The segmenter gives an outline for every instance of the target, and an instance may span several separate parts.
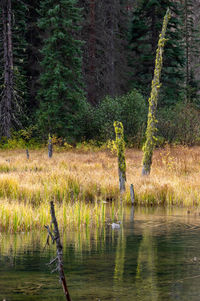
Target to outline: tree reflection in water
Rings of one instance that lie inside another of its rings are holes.
[[[137,265],[136,279],[135,283],[136,287],[136,296],[137,294],[136,300],[149,301],[157,301],[158,299],[157,275],[157,271],[156,267],[157,261],[157,248],[156,243],[153,236],[152,237],[151,229],[147,228],[143,230],[143,237],[139,247]]]

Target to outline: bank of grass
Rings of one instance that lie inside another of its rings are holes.
[[[29,231],[39,229],[44,229],[44,225],[50,225],[50,220],[51,222],[49,203],[47,202],[42,203],[38,206],[34,207],[27,203],[11,201],[7,200],[1,200],[0,221],[0,231],[18,232],[25,231]],[[106,219],[105,214],[105,205],[102,201],[101,205],[97,203],[93,204],[88,204],[84,202],[77,201],[73,203],[72,202],[59,204],[55,202],[56,206],[55,205],[56,214],[59,224],[61,228],[65,228],[73,230],[76,228],[88,227],[90,228],[94,226],[98,228],[104,224]],[[115,219],[118,215],[118,211],[113,209]]]
[[[74,226],[97,224],[103,222],[104,202],[118,203],[120,197],[118,185],[118,169],[116,156],[108,151],[72,150],[54,153],[53,158],[49,159],[46,150],[31,151],[28,161],[24,150],[0,151],[0,200],[1,204],[0,219],[0,225],[1,229],[17,231],[29,230],[43,227],[44,223],[49,223],[49,201],[53,199],[57,206],[57,213],[62,224]],[[141,171],[142,151],[131,149],[126,150],[127,170],[127,191],[123,197],[123,203],[130,203],[130,195],[129,190],[130,184],[134,183],[136,201],[136,205],[175,205],[189,207],[198,206],[200,202],[200,147],[187,148],[182,146],[172,147],[167,146],[163,149],[157,149],[154,153],[152,170],[150,177],[141,177]],[[115,212],[118,205],[113,206],[113,217]]]

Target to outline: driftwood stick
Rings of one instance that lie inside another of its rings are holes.
[[[56,218],[55,213],[53,200],[50,203],[51,208],[50,213],[51,213],[52,223],[54,226],[54,232],[55,236],[54,238],[56,242],[57,252],[57,260],[58,262],[56,270],[58,270],[59,274],[60,281],[61,281],[64,293],[67,301],[71,301],[70,295],[67,286],[66,279],[64,274],[63,263],[63,254],[62,250],[63,248],[60,239],[60,235]],[[50,234],[49,231],[48,233]]]
[[[29,159],[30,155],[29,157],[29,151],[27,147],[26,152],[27,159]]]

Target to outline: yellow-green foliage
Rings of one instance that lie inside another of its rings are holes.
[[[117,152],[117,146],[115,141],[113,140],[108,140],[106,143],[106,147],[110,150],[112,154],[116,154]]]
[[[123,124],[120,122],[115,120],[114,125],[116,135],[116,139],[115,143],[117,148],[118,160],[118,162],[119,168],[122,173],[123,178],[126,180],[126,169],[125,152],[125,148],[124,135]]]
[[[145,144],[143,148],[144,155],[143,160],[143,173],[145,174],[149,174],[152,162],[152,158],[153,150],[156,140],[155,134],[156,132],[156,122],[157,124],[156,115],[156,111],[158,99],[158,95],[161,84],[160,81],[162,67],[163,61],[163,56],[164,46],[166,41],[165,36],[168,22],[170,18],[170,13],[169,9],[168,9],[164,18],[163,24],[162,31],[159,37],[158,46],[156,53],[156,57],[154,73],[154,77],[152,83],[151,90],[151,94],[149,100],[149,107],[147,127],[146,134],[146,140]]]

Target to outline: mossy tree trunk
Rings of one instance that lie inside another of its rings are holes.
[[[126,171],[125,152],[125,148],[124,135],[123,124],[120,122],[116,121],[115,120],[114,125],[116,136],[116,140],[115,142],[117,147],[118,161],[119,182],[120,193],[124,193],[125,191]]]
[[[49,133],[48,146],[48,157],[51,158],[52,158],[53,152],[53,147],[52,138],[50,134]]]
[[[156,139],[155,137],[157,120],[156,119],[156,113],[158,98],[159,90],[161,85],[160,80],[163,61],[163,56],[164,46],[166,41],[165,36],[167,28],[167,25],[170,18],[170,10],[168,9],[164,18],[162,29],[161,33],[159,37],[158,46],[156,53],[156,57],[154,73],[153,82],[152,80],[151,94],[149,100],[149,107],[147,127],[146,134],[146,141],[143,148],[144,155],[143,156],[143,164],[142,175],[149,175],[151,167],[153,151]]]

